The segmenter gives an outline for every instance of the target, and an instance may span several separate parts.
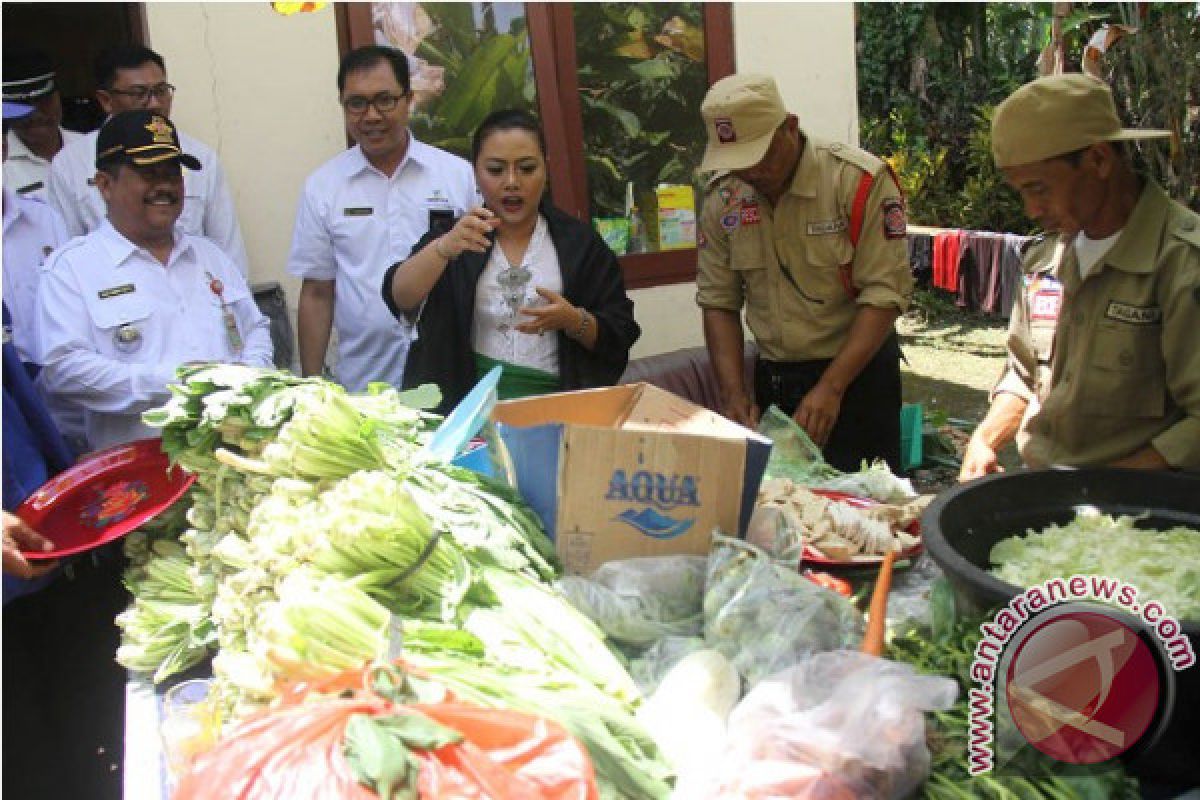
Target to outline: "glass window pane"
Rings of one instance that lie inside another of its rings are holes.
[[[523,3],[474,2],[468,3],[373,2],[372,17],[376,43],[396,47],[408,53],[413,71],[412,82],[415,97],[410,126],[417,139],[469,158],[470,139],[476,127],[489,112],[504,108],[522,108],[536,113],[536,93]]]
[[[631,193],[646,227],[645,250],[691,248],[695,241],[695,205],[699,196],[694,173],[703,153],[705,138],[699,111],[708,84],[701,3],[576,3],[573,10],[576,33],[578,77],[583,125],[587,180],[593,220],[604,217],[606,228],[629,216],[627,200]],[[609,238],[610,245],[620,241],[619,233]],[[688,189],[692,190],[689,210]]]

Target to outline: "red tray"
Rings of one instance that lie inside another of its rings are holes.
[[[832,567],[868,567],[882,564],[884,555],[865,555],[849,559],[836,559],[828,558],[812,546],[805,544],[802,555],[802,560],[805,565]],[[818,489],[811,489],[812,493],[858,508],[868,508],[880,505],[878,501],[834,490]],[[912,546],[897,553],[897,560],[910,559],[920,554],[923,548],[922,542],[918,541]],[[914,520],[905,530],[914,537],[920,537],[920,520]]]
[[[167,455],[161,451],[161,439],[153,438],[120,445],[92,454],[50,480],[28,497],[15,511],[17,515],[54,544],[54,550],[23,553],[29,560],[60,558],[94,549],[123,536],[164,511],[182,496],[196,479],[178,467],[170,468]]]

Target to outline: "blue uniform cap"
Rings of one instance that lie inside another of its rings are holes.
[[[32,106],[18,102],[5,100],[3,103],[3,120],[10,120],[19,119],[29,115],[35,110]]]

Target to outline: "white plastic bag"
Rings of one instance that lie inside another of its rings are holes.
[[[706,770],[683,776],[673,797],[683,800],[758,798],[792,798],[810,800],[821,798],[872,798],[894,800],[908,796],[927,778],[930,756],[925,743],[924,711],[948,709],[955,700],[958,685],[951,679],[917,674],[910,666],[851,651],[822,653],[760,682],[735,708],[728,721],[727,751]]]
[[[662,556],[619,560],[603,564],[590,577],[564,576],[557,584],[574,606],[591,619],[610,637],[621,644],[639,646],[650,645],[665,636],[698,636],[702,628],[702,604],[707,558],[703,556]]]

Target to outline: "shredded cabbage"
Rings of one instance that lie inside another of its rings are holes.
[[[1117,579],[1138,589],[1140,597],[1158,602],[1179,619],[1200,620],[1200,531],[1184,527],[1160,530],[1137,527],[1138,517],[1081,512],[1067,525],[1052,525],[1040,531],[1029,530],[1025,535],[1007,538],[994,545],[990,555],[994,576],[1017,586],[1028,587],[1052,578],[1063,578],[1075,575],[1096,575]]]

